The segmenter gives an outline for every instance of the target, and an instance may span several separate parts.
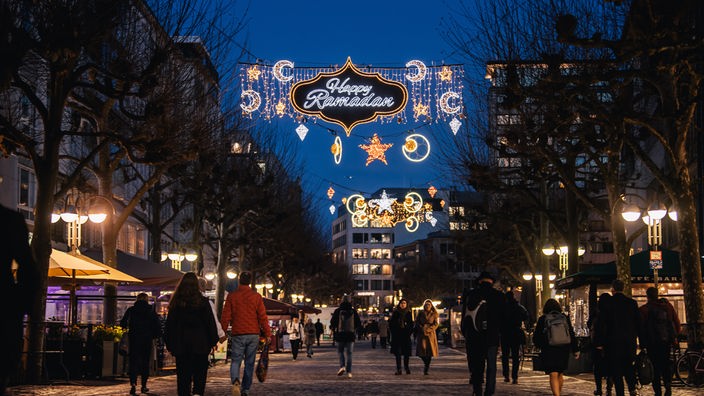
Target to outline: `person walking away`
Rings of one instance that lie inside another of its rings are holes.
[[[316,339],[316,330],[315,325],[312,321],[312,319],[308,319],[304,327],[305,340],[304,340],[306,347],[307,358],[312,358],[313,352],[313,345],[315,345]]]
[[[419,312],[416,318],[415,325],[417,333],[417,337],[416,355],[420,357],[424,364],[424,375],[428,375],[430,365],[432,358],[438,356],[438,344],[436,331],[439,325],[439,315],[431,300],[427,299],[423,302],[423,310]]]
[[[381,317],[378,323],[380,345],[382,349],[386,349],[387,347],[387,342],[389,333],[389,329],[388,322],[385,317]]]
[[[347,373],[348,378],[352,378],[352,357],[357,328],[361,327],[361,320],[358,314],[351,304],[351,296],[345,295],[341,304],[332,314],[330,327],[333,334],[333,339],[337,344],[337,349],[340,367],[337,373],[338,377]]]
[[[230,326],[232,358],[230,369],[230,378],[232,385],[232,396],[248,395],[252,384],[256,355],[260,337],[263,336],[265,340],[271,340],[271,333],[262,296],[251,288],[252,274],[245,270],[239,277],[239,285],[237,289],[229,293],[225,301],[220,321],[224,330]],[[244,359],[244,368],[241,382],[240,380],[240,367]]]
[[[504,315],[505,297],[501,292],[493,287],[495,279],[491,273],[485,271],[480,273],[477,287],[464,293],[463,298],[463,303],[461,327],[464,336],[471,382],[473,389],[474,395],[493,395],[496,388],[496,365],[501,322]],[[486,368],[486,386],[484,394],[481,392]]]
[[[543,308],[543,314],[538,320],[533,337],[534,344],[540,348],[540,358],[544,367],[545,373],[549,375],[550,386],[553,396],[561,396],[564,381],[563,373],[567,369],[570,351],[574,354],[575,358],[579,358],[579,352],[577,342],[572,325],[567,315],[563,314],[560,305],[556,300],[551,298],[546,301]]]
[[[303,334],[303,327],[301,324],[298,316],[294,316],[288,324],[287,329],[291,346],[291,350],[294,362],[297,358],[298,354],[301,345]]]
[[[528,319],[528,311],[515,298],[513,291],[506,292],[506,299],[505,312],[501,327],[501,346],[502,350],[501,357],[504,382],[508,382],[512,380],[513,385],[518,383],[518,374],[520,363],[519,351],[525,343],[525,334],[522,327],[523,323]],[[511,359],[512,369],[509,370],[509,356]],[[511,374],[509,380],[509,371]]]
[[[396,361],[396,375],[402,374],[401,367],[401,361],[403,356],[403,364],[406,374],[410,374],[409,360],[412,347],[411,336],[413,332],[413,321],[412,314],[408,306],[408,301],[402,298],[394,310],[389,321],[389,327],[391,335],[391,353],[395,355]]]
[[[625,396],[624,383],[625,379],[630,396],[636,395],[636,384],[634,364],[640,327],[640,315],[636,301],[623,294],[624,283],[617,279],[612,282],[612,296],[610,306],[605,317],[606,323],[605,341],[604,343],[605,357],[609,363],[609,368],[616,395]]]
[[[120,327],[129,329],[126,335],[129,341],[129,349],[128,353],[130,384],[130,395],[136,395],[137,376],[141,375],[141,393],[148,393],[149,390],[147,386],[150,368],[149,361],[152,353],[153,341],[161,335],[161,328],[159,318],[152,306],[148,302],[148,295],[145,293],[139,293],[133,306],[127,309],[120,322]]]
[[[671,383],[672,374],[669,361],[670,351],[676,340],[676,336],[679,332],[679,321],[675,309],[669,302],[658,299],[658,289],[650,286],[646,291],[647,303],[640,307],[641,321],[644,327],[641,343],[641,348],[646,350],[653,365],[653,378],[652,385],[655,396],[662,396],[662,386],[665,390],[665,396],[671,396],[672,392]]]
[[[24,315],[30,313],[33,304],[39,287],[39,270],[31,252],[27,227],[23,216],[17,212],[0,205],[0,263],[0,301],[6,302],[6,306],[0,326],[0,391],[0,395],[4,395],[10,379],[16,372],[19,366],[23,339],[22,335]],[[13,260],[18,266],[16,272],[13,276]]]
[[[599,296],[597,307],[593,316],[589,319],[587,324],[590,330],[590,336],[592,343],[593,375],[594,373],[595,387],[594,396],[602,396],[602,383],[605,378],[606,381],[606,396],[611,396],[613,385],[609,372],[609,363],[606,359],[604,346],[605,342],[605,334],[606,330],[605,319],[608,315],[608,311],[611,297],[610,293],[604,293]]]
[[[317,346],[319,347],[320,345],[320,339],[322,335],[324,332],[324,327],[319,318],[318,318],[315,324],[315,328],[316,334],[315,334]]]
[[[376,320],[371,320],[367,326],[367,332],[369,335],[371,339],[371,343],[372,349],[375,349],[377,344],[377,340],[379,331],[379,327],[378,324]]]
[[[183,275],[171,298],[165,329],[166,348],[176,357],[177,385],[178,396],[204,395],[208,366],[208,356],[212,349],[218,342],[217,330],[209,302],[200,292],[196,275],[192,271]]]

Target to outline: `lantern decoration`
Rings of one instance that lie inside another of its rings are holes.
[[[430,152],[430,144],[427,138],[420,134],[412,134],[407,137],[404,145],[402,148],[402,152],[405,157],[410,161],[415,162],[420,162],[426,159]]]
[[[367,200],[366,198],[359,194],[354,194],[346,198],[345,207],[351,215],[353,227],[362,227],[389,228],[394,226],[399,223],[404,223],[405,227],[409,232],[413,232],[417,230],[421,222],[428,222],[432,223],[437,221],[432,215],[432,205],[423,203],[422,197],[417,192],[409,192],[401,202],[396,198],[390,197],[384,189],[380,197]]]
[[[393,146],[393,144],[382,144],[380,139],[375,132],[370,141],[370,144],[364,145],[359,145],[360,148],[367,152],[368,156],[366,161],[365,166],[367,166],[376,159],[382,162],[386,165],[388,165],[385,155],[386,150]]]
[[[295,129],[295,130],[299,137],[302,142],[305,138],[309,130],[305,125],[301,124]]]
[[[437,189],[433,186],[431,185],[427,190],[431,198],[435,198],[434,197],[437,192]]]
[[[332,199],[333,195],[334,197],[335,190],[334,190],[331,185],[327,191],[327,195],[329,199]]]
[[[331,204],[329,208],[329,210],[332,216],[333,213],[334,214],[336,209],[334,204]]]

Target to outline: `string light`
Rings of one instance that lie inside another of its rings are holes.
[[[439,103],[441,110],[447,114],[455,114],[459,112],[461,108],[460,106],[449,106],[449,99],[457,99],[461,96],[455,92],[449,91],[442,94]]]
[[[250,114],[255,111],[260,107],[261,103],[261,96],[256,91],[250,90],[246,90],[242,92],[241,97],[243,101],[240,105],[244,112]],[[243,102],[245,98],[248,98],[250,102],[248,105]]]
[[[388,144],[382,144],[380,139],[375,132],[368,145],[360,145],[358,146],[368,153],[368,157],[366,161],[365,166],[367,166],[376,159],[382,162],[386,165],[388,165],[385,155],[386,150],[387,150],[394,145],[390,143]]]
[[[332,199],[335,193],[335,190],[334,190],[331,185],[327,191],[327,193],[328,199]]]
[[[402,153],[409,161],[416,162],[420,162],[426,159],[430,152],[430,144],[427,138],[420,134],[412,134],[406,137],[406,141],[402,149]]]
[[[281,82],[288,82],[293,79],[293,75],[285,76],[283,75],[282,70],[284,67],[293,68],[294,66],[293,62],[286,60],[280,60],[274,65],[272,69],[272,73],[277,80]]]
[[[353,194],[346,199],[345,204],[348,211],[351,215],[352,223],[354,227],[365,227],[369,226],[377,228],[390,228],[399,223],[404,223],[405,227],[409,232],[413,232],[417,230],[421,222],[425,221],[430,222],[433,226],[437,221],[432,215],[432,205],[428,203],[424,203],[421,196],[415,192],[410,192],[405,196],[403,201],[399,202],[397,198],[389,197],[385,190],[383,190],[380,198],[370,199],[368,202],[364,197],[359,194]]]
[[[426,77],[427,72],[427,68],[425,64],[421,61],[417,60],[412,60],[405,64],[407,68],[413,67],[417,68],[417,73],[414,75],[409,72],[405,77],[408,80],[412,82],[418,82],[422,80]]]
[[[250,82],[258,80],[261,74],[261,72],[259,69],[258,65],[252,65],[252,66],[248,68],[247,73],[248,79]]]
[[[445,81],[449,82],[453,80],[452,79],[453,74],[452,69],[448,66],[443,66],[441,70],[438,74],[439,76],[441,81]]]

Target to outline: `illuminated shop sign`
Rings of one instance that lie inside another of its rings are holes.
[[[297,83],[292,87],[290,97],[291,102],[296,111],[308,115],[317,116],[325,120],[342,126],[348,135],[353,127],[359,124],[375,121],[378,116],[391,116],[400,112],[406,106],[408,95],[407,89],[403,84],[386,79],[377,73],[365,73],[356,68],[349,57],[344,66],[337,71],[330,73],[320,73],[315,78]]]

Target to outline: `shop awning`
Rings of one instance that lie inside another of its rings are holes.
[[[603,264],[594,265],[589,269],[570,275],[563,279],[558,279],[555,283],[555,288],[560,289],[572,289],[583,285],[592,283],[603,284],[610,284],[616,277],[616,263],[615,261]],[[642,283],[654,283],[653,271],[650,267],[650,251],[643,251],[630,256],[631,278],[631,282],[635,284]],[[681,282],[681,275],[679,257],[679,253],[671,250],[662,249],[662,259],[663,263],[662,268],[658,270],[658,282]]]
[[[184,273],[174,269],[162,263],[155,263],[136,256],[131,255],[119,250],[117,252],[117,269],[141,280],[140,287],[158,287],[167,289],[171,289],[175,288]],[[97,260],[102,260],[102,249],[89,249],[81,250],[82,254]]]

